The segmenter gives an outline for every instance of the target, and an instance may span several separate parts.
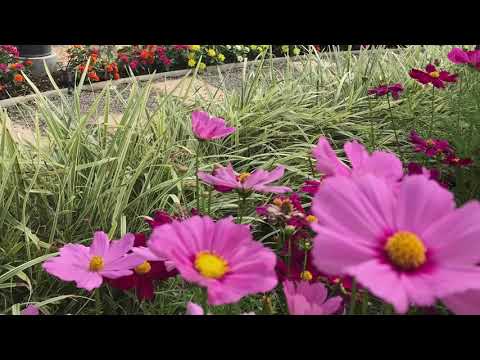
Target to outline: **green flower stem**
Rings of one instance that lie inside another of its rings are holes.
[[[238,195],[239,196],[238,203],[238,214],[239,224],[242,224],[243,220],[244,213],[246,202],[248,196],[239,192]]]
[[[429,130],[429,135],[431,138],[433,134],[434,124],[434,106],[435,92],[435,88],[432,84],[432,90],[431,113],[431,120]]]
[[[200,189],[200,184],[198,175],[200,158],[200,147],[201,143],[202,142],[198,141],[196,152],[195,170],[196,184],[196,194],[197,198],[196,201],[197,211],[201,212],[200,211],[200,196],[201,198]]]
[[[362,315],[366,315],[368,312],[368,302],[369,298],[368,293],[369,292],[365,291],[363,296],[362,307]]]
[[[387,100],[390,114],[390,118],[394,132],[398,153],[400,158],[402,159],[402,154],[399,140],[398,133],[397,125],[395,121],[394,122],[392,107],[391,108],[390,96],[391,95],[387,94]]]
[[[101,296],[101,292],[100,288],[97,288],[95,291],[95,298],[96,314],[98,315],[102,315],[103,313],[103,309]]]
[[[349,314],[351,315],[355,315],[356,300],[357,290],[357,283],[355,278],[353,278],[352,283],[352,288],[350,305]]]

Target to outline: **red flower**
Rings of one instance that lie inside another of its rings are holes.
[[[316,195],[315,194],[318,190],[321,184],[321,181],[317,180],[308,180],[304,182],[300,189],[301,192],[307,193],[312,196]]]
[[[144,263],[136,267],[132,275],[127,276],[116,279],[109,279],[108,282],[113,287],[124,291],[135,288],[137,296],[140,300],[151,300],[154,296],[154,288],[153,281],[164,280],[170,277],[174,276],[178,273],[176,269],[173,270],[162,261],[145,261]],[[135,237],[134,247],[146,247],[147,240],[145,234],[137,233]]]
[[[460,158],[456,157],[456,155],[452,153],[453,154],[449,154],[444,161],[446,164],[457,167],[462,167],[469,166],[473,164],[473,160],[469,158]]]
[[[432,83],[433,86],[437,88],[444,88],[445,86],[444,82],[450,82],[452,83],[457,81],[457,74],[451,74],[447,71],[437,71],[436,67],[432,64],[428,64],[425,69],[427,71],[423,71],[416,69],[412,69],[409,73],[410,77],[425,85],[426,84]]]
[[[404,88],[403,87],[400,83],[395,83],[397,84],[389,85],[381,85],[375,88],[369,89],[368,92],[369,95],[375,95],[379,97],[386,95],[390,93],[395,100],[399,98],[399,92],[403,92]]]

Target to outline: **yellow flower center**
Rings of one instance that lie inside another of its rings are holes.
[[[317,220],[317,218],[313,215],[308,215],[306,218],[306,220],[310,223],[316,222]]]
[[[432,71],[434,72],[430,72],[429,75],[434,78],[438,78],[440,77],[440,73],[437,71]]]
[[[137,266],[134,270],[137,274],[142,275],[147,273],[150,272],[151,268],[150,262],[146,261],[145,262]]]
[[[221,279],[228,270],[228,264],[226,260],[219,256],[211,252],[207,251],[202,251],[197,253],[195,261],[195,267],[204,277],[215,279]]]
[[[427,139],[429,140],[426,140],[426,144],[429,146],[431,146],[435,145],[435,141],[431,139]]]
[[[426,249],[423,243],[419,237],[413,233],[406,231],[399,231],[388,238],[384,248],[389,258],[395,265],[404,270],[412,270],[417,268],[426,262]]]
[[[104,267],[104,261],[102,257],[100,256],[93,256],[90,261],[89,268],[90,271],[96,272],[101,271]]]
[[[314,278],[313,277],[312,273],[307,270],[305,271],[303,271],[300,275],[301,279],[306,281],[310,281]]]
[[[245,172],[238,175],[238,181],[243,184],[251,175],[252,174],[248,173]]]

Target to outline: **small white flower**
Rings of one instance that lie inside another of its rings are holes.
[[[235,45],[235,49],[239,51],[243,50],[242,49],[242,46],[240,45]]]
[[[243,57],[240,55],[237,56],[237,61],[240,62],[244,61],[243,60]]]

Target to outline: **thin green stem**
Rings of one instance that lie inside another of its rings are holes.
[[[394,122],[392,107],[391,108],[390,96],[388,93],[387,96],[388,107],[389,107],[390,118],[394,132],[394,136],[395,136],[398,153],[400,157],[401,158],[402,158],[402,154],[399,140],[398,133],[397,125],[395,121]]]
[[[352,281],[351,299],[350,304],[349,314],[352,315],[356,314],[355,313],[356,301],[357,289],[357,285],[355,277]]]
[[[368,98],[369,113],[370,127],[370,134],[371,150],[373,151],[375,148],[375,135],[373,119],[372,115],[371,100],[369,96]]]
[[[96,314],[98,315],[102,315],[103,313],[103,309],[101,297],[101,292],[100,288],[97,288],[95,291],[95,298]]]
[[[307,157],[309,164],[310,169],[312,178],[316,177],[315,176],[315,172],[314,168],[313,163],[310,156],[307,156]]]
[[[208,197],[207,213],[210,217],[211,215],[211,205],[212,193],[212,189],[211,187],[209,188]]]
[[[307,269],[308,252],[308,251],[309,250],[305,250],[304,255],[303,271],[306,271]]]
[[[434,106],[435,92],[435,88],[432,84],[432,90],[431,113],[431,120],[429,130],[429,134],[430,138],[433,134],[434,126]]]
[[[362,307],[362,315],[366,315],[368,312],[368,302],[369,298],[368,293],[369,292],[365,291],[363,296]]]
[[[291,236],[288,236],[287,240],[288,242],[288,249],[287,266],[287,277],[290,278],[291,272],[291,263],[292,251],[292,247]]]
[[[198,174],[199,170],[200,154],[200,146],[201,142],[199,140],[198,142],[196,152],[195,170],[196,184],[196,194],[197,198],[196,201],[197,211],[201,212],[200,211],[200,196],[201,198],[200,189],[200,184]]]
[[[246,195],[239,192],[238,195],[239,199],[238,200],[238,214],[239,224],[242,224],[243,220],[245,207],[246,203],[247,197]]]

